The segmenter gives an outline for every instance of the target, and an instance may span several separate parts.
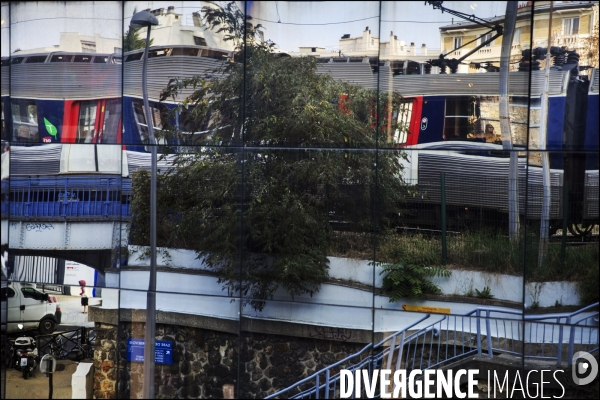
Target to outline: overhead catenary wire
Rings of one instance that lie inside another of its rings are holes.
[[[252,19],[264,22],[275,23],[289,25],[312,26],[321,26],[342,24],[349,23],[357,22],[371,19],[380,18],[379,16],[373,16],[360,19],[345,21],[332,22],[324,23],[305,23],[285,22],[269,20],[256,17],[251,17]],[[381,22],[396,23],[413,23],[422,24],[451,23],[451,21],[427,21],[405,20],[381,20]]]

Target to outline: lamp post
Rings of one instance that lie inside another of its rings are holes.
[[[156,216],[157,212],[156,208],[157,170],[157,144],[154,135],[152,117],[150,110],[147,89],[147,61],[151,27],[158,25],[158,20],[153,14],[147,11],[141,11],[133,15],[130,24],[130,28],[136,28],[147,27],[147,32],[144,55],[143,54],[142,86],[144,107],[149,137],[149,143],[151,150],[151,177],[150,200],[150,276],[147,294],[145,341],[144,352],[143,387],[143,398],[150,399],[154,398],[155,343],[156,307]]]

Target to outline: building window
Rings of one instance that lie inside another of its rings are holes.
[[[514,30],[513,39],[513,43],[517,43],[517,44],[521,42],[521,28],[517,28]]]
[[[579,33],[579,19],[578,17],[576,18],[567,18],[563,19],[563,34],[566,35],[575,35]]]
[[[207,43],[205,39],[206,38],[194,36],[194,41],[195,45],[203,46],[207,46]]]
[[[462,37],[454,37],[454,49],[460,48],[462,45]]]
[[[492,33],[488,33],[488,34],[482,36],[481,39],[481,43],[484,43],[492,38]],[[490,42],[484,45],[484,47],[490,47],[492,43],[491,40]]]
[[[37,105],[34,101],[28,100],[16,100],[12,102],[13,132],[13,137],[16,142],[24,142],[35,143],[39,142],[38,119]]]
[[[89,41],[81,40],[80,43],[81,41],[82,52],[96,52],[96,43],[93,41]]]

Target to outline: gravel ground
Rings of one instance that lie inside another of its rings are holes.
[[[37,367],[33,377],[29,377],[26,381],[21,374],[23,373],[13,368],[6,370],[6,399],[48,399],[49,391],[49,379],[42,374]],[[53,399],[70,399],[72,396],[71,379],[79,363],[68,360],[59,360],[57,364],[57,369],[53,377]]]

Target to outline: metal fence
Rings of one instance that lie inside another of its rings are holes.
[[[3,196],[3,202],[7,203],[3,208],[3,212],[7,211],[11,217],[116,217],[129,216],[129,202],[130,180],[112,177],[97,177],[84,176],[80,177],[32,178],[11,178],[10,185],[10,196]]]
[[[413,369],[423,370],[438,368],[468,356],[476,355],[491,358],[498,354],[511,354],[528,358],[554,359],[561,366],[561,347],[567,346],[569,366],[575,349],[591,352],[598,350],[598,302],[571,313],[522,317],[521,311],[503,308],[488,308],[480,307],[462,315],[444,316],[426,314],[416,322],[389,336],[375,345],[367,344],[362,350],[335,363],[266,398],[339,398],[340,370],[356,371],[362,369],[371,372],[377,369],[386,369],[392,372],[402,369],[406,371],[407,377]],[[436,320],[424,326],[431,318]],[[558,349],[553,354],[551,348]],[[547,335],[550,331],[550,341]]]
[[[41,357],[46,354],[50,354],[58,359],[72,359],[81,360],[94,358],[94,354],[95,332],[94,328],[81,327],[70,331],[56,332],[50,335],[39,336],[36,338],[38,347],[38,353]]]

